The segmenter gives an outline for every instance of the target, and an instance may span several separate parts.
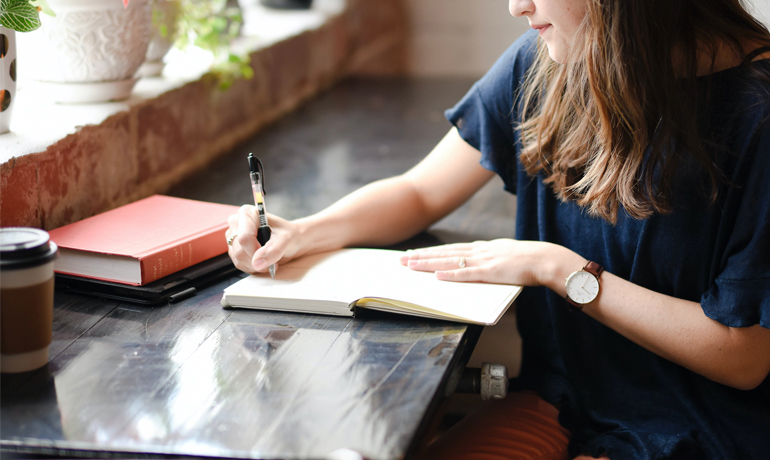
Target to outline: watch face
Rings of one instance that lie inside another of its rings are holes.
[[[586,304],[591,302],[598,296],[599,290],[599,283],[595,276],[585,271],[581,270],[570,275],[566,282],[566,287],[567,293],[571,300],[579,304]]]

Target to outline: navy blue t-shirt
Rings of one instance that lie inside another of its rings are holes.
[[[501,176],[508,191],[517,195],[516,239],[554,242],[604,266],[609,272],[656,292],[700,303],[705,315],[729,327],[745,327],[758,324],[770,329],[770,100],[769,89],[750,77],[752,65],[770,69],[770,59],[715,73],[710,79],[710,96],[699,100],[699,121],[704,138],[715,142],[707,145],[729,180],[721,185],[717,202],[712,205],[702,190],[702,177],[683,171],[675,182],[672,213],[637,221],[621,211],[616,226],[591,216],[573,202],[562,203],[540,176],[528,177],[518,160],[522,142],[515,128],[520,120],[519,86],[534,59],[537,37],[534,31],[526,34],[510,47],[490,70],[446,116],[468,143],[482,152],[481,165]],[[770,378],[754,390],[743,391],[716,383],[644,349],[585,314],[569,311],[567,301],[546,288],[526,288],[517,302],[516,313],[524,347],[520,381],[552,403],[561,404],[560,422],[573,433],[571,453],[606,454],[612,459],[770,459]],[[642,303],[627,308],[646,308]]]

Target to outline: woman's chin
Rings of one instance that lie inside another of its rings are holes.
[[[548,46],[548,50],[550,58],[557,63],[562,64],[565,62],[565,58],[561,52],[553,47],[549,45]]]
[[[554,61],[559,64],[563,64],[568,61],[564,47],[558,46],[553,46],[546,42],[548,49],[549,57]]]

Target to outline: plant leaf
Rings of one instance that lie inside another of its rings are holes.
[[[35,7],[39,7],[42,12],[50,16],[55,17],[56,15],[54,11],[52,10],[48,4],[47,0],[33,0],[29,3]]]
[[[19,32],[28,32],[37,29],[41,25],[38,12],[36,7],[30,4],[28,0],[3,0],[0,4],[0,25]]]

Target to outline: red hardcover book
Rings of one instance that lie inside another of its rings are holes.
[[[227,228],[227,217],[237,211],[238,207],[159,195],[155,195],[50,231],[51,238],[59,247],[59,256],[55,263],[55,272],[133,285],[143,285],[228,251],[224,232]]]

